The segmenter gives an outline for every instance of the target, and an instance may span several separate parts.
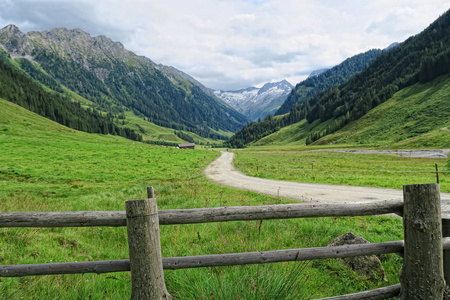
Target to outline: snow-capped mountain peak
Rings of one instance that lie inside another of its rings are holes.
[[[280,105],[284,102],[291,91],[293,87],[287,80],[281,80],[283,81],[272,83],[266,83],[261,88],[251,87],[244,89],[233,91],[214,91],[214,94],[220,98],[241,113],[253,120],[257,120],[259,118],[263,118],[267,115],[275,112]]]

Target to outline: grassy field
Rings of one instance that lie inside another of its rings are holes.
[[[6,101],[0,100],[0,211],[124,210],[126,200],[146,198],[146,186],[154,186],[160,209],[287,203],[291,201],[228,188],[209,182],[201,171],[220,154],[213,151],[199,150],[191,151],[137,143],[114,136],[91,135],[72,130],[42,118]],[[337,260],[325,260],[302,263],[285,263],[251,266],[210,268],[170,271],[165,272],[166,282],[170,293],[177,299],[311,299],[354,292],[397,283],[401,259],[393,254],[381,256],[389,281],[370,280],[346,268]],[[389,217],[357,217],[312,219],[239,222],[171,226],[161,227],[162,253],[164,257],[257,251],[324,246],[334,238],[349,231],[375,242],[402,239],[402,223],[400,219]],[[128,258],[128,248],[125,228],[0,228],[0,263],[5,265],[34,263],[123,259]],[[0,279],[0,299],[125,299],[130,297],[130,273],[42,276]],[[239,153],[237,164],[241,167],[252,164],[251,158],[260,154],[245,151]],[[342,168],[353,168],[342,161]]]

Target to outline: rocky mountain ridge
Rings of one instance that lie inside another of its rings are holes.
[[[275,112],[286,99],[293,87],[287,80],[281,80],[283,81],[272,83],[266,83],[261,88],[251,87],[244,89],[233,91],[214,91],[215,95],[217,96],[232,107],[252,120],[257,120]]]

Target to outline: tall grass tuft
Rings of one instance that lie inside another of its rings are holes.
[[[209,268],[201,270],[195,269],[186,270],[182,276],[174,274],[176,272],[166,273],[170,289],[176,299],[276,299],[310,299],[313,293],[308,289],[302,287],[309,280],[309,275],[305,270],[310,263],[304,262],[298,262],[289,264],[238,266]]]

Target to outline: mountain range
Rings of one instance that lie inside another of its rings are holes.
[[[292,88],[288,82],[269,83],[260,88],[253,87],[237,91],[212,91],[189,75],[172,67],[159,64],[125,49],[123,45],[104,36],[93,37],[79,29],[56,28],[49,31],[23,33],[13,24],[0,30],[0,97],[75,129],[90,132],[119,135],[136,140],[201,141],[225,140],[235,132],[228,142],[229,146],[240,147],[259,140],[263,144],[282,139],[293,143],[314,144],[339,143],[349,141],[358,143],[412,139],[426,141],[421,137],[440,136],[448,132],[450,116],[448,81],[450,81],[450,12],[446,12],[425,30],[400,44],[395,43],[383,50],[375,49],[349,58],[339,65],[327,70],[319,70]],[[349,133],[349,127],[358,130],[359,134]],[[377,125],[372,124],[367,120],[376,120]],[[249,123],[250,119],[259,121]]]
[[[251,87],[244,89],[232,91],[222,91],[220,90],[214,91],[214,94],[239,112],[246,116],[251,120],[257,120],[263,118],[269,114],[273,114],[287,98],[293,87],[288,81],[283,80],[279,82],[269,83],[264,84],[261,88]]]
[[[189,132],[193,136],[217,139],[227,139],[226,135],[239,129],[248,122],[248,119],[215,97],[202,85],[186,74],[171,67],[160,65],[145,57],[139,56],[128,50],[120,43],[103,36],[92,37],[87,33],[79,29],[56,28],[49,31],[22,33],[15,25],[9,25],[0,30],[0,51],[5,51],[9,56],[2,56],[9,59],[16,68],[46,88],[73,101],[81,102],[84,106],[115,117],[119,125],[125,123],[139,130],[145,137],[154,136],[150,125],[142,126],[142,121],[173,129],[173,132]]]

